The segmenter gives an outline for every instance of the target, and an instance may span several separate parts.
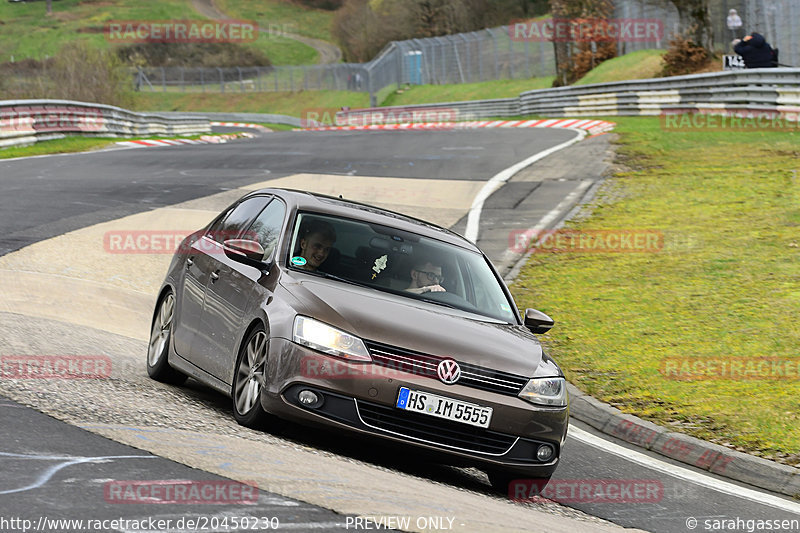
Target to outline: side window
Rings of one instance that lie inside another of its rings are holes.
[[[210,229],[207,236],[219,243],[223,243],[226,240],[239,238],[244,229],[248,227],[258,214],[270,201],[272,197],[258,196],[246,200],[240,203],[235,207],[225,216],[216,222]]]
[[[276,199],[269,204],[260,214],[250,227],[245,238],[255,239],[261,244],[265,251],[264,260],[268,259],[274,250],[278,242],[283,224],[286,209],[283,203]]]

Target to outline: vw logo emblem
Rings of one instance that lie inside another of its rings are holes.
[[[437,368],[437,375],[442,382],[446,384],[455,384],[460,378],[461,374],[461,370],[457,362],[451,359],[447,359],[440,362]]]

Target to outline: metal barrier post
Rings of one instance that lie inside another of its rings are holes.
[[[477,49],[478,61],[479,81],[484,81],[483,70],[483,58],[482,60],[483,53],[481,45],[484,39],[476,35]]]
[[[472,77],[471,75],[472,69],[471,56],[469,42],[465,34],[461,33],[463,34],[459,34],[465,43],[466,59],[466,63],[468,75],[468,81],[472,81]]]
[[[529,40],[525,39],[524,44],[526,67],[528,78],[532,78],[533,77],[530,60]]]
[[[494,69],[495,75],[494,79],[496,80],[500,79],[499,69],[499,65],[498,46],[496,37],[492,29],[487,29],[487,33],[488,32],[492,39],[493,48],[494,54]]]

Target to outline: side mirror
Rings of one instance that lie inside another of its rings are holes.
[[[261,244],[253,240],[241,239],[233,239],[224,241],[223,249],[227,257],[235,261],[254,266],[256,262],[260,267],[263,263],[265,251]]]
[[[542,334],[547,332],[554,326],[554,321],[549,316],[542,312],[535,309],[529,309],[531,308],[525,310],[524,324],[533,334]]]

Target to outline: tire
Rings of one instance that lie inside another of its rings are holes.
[[[494,471],[490,470],[487,473],[491,485],[494,491],[500,495],[504,496],[513,500],[520,497],[515,494],[515,488],[510,486],[513,480],[524,480],[525,492],[525,499],[535,495],[540,494],[550,480],[551,475],[538,475],[534,478],[530,473],[526,474],[499,470]]]
[[[174,318],[174,294],[170,291],[162,297],[158,305],[151,329],[151,334],[148,347],[147,364],[148,375],[154,380],[175,385],[181,385],[186,381],[187,376],[170,366],[168,360],[168,355]]]
[[[266,380],[268,338],[264,326],[258,326],[249,333],[239,352],[234,370],[234,375],[231,393],[234,416],[237,422],[243,426],[256,429],[278,429],[281,425],[280,420],[266,412],[261,405],[261,396]]]

